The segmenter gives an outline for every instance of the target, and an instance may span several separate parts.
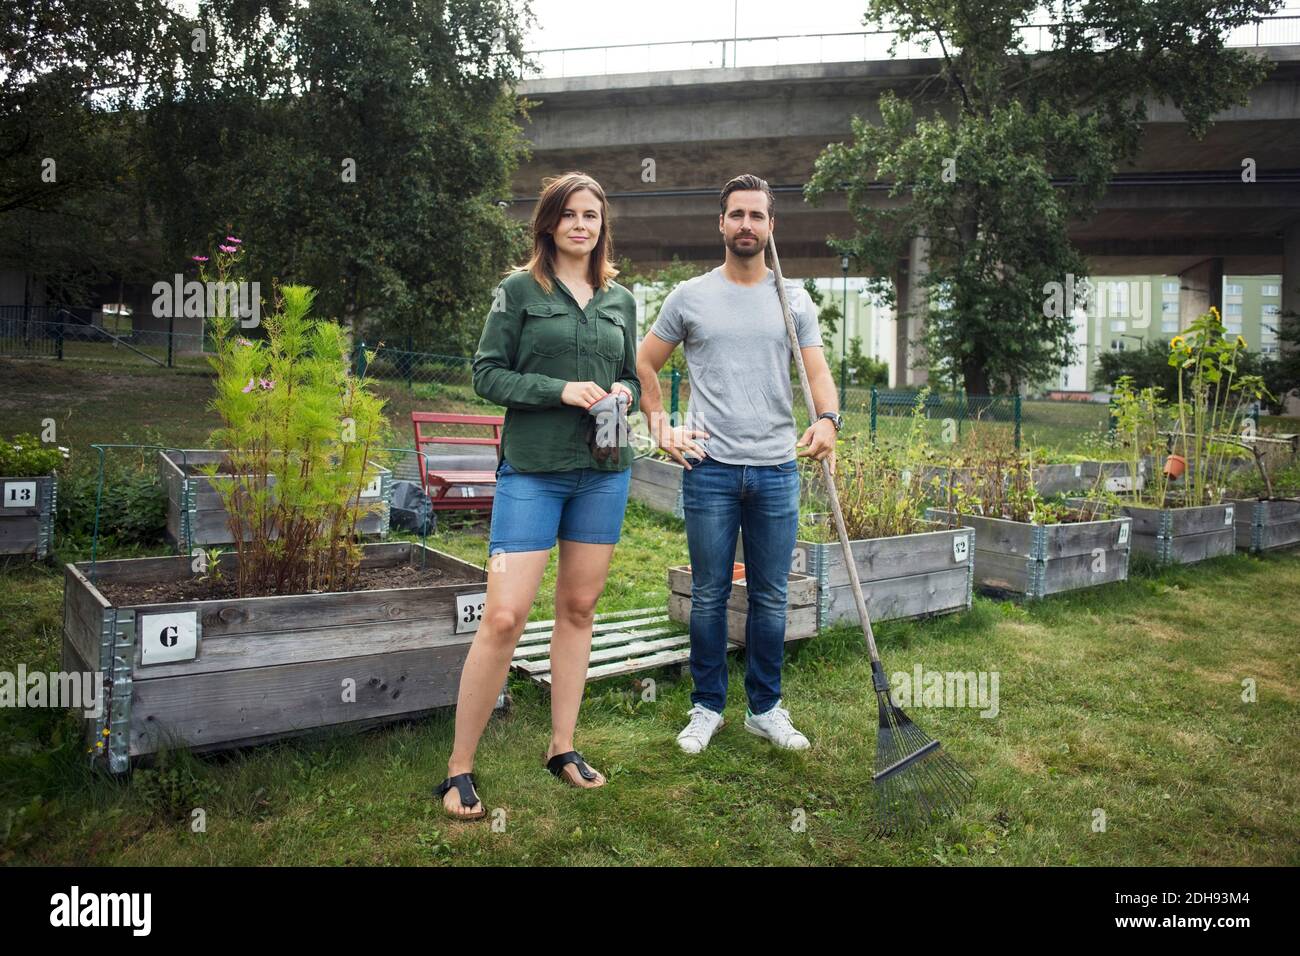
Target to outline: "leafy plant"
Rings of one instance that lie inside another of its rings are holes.
[[[177,751],[175,756],[167,755],[160,757],[158,767],[138,770],[133,775],[131,785],[145,804],[161,816],[177,819],[188,817],[194,809],[212,800],[220,791],[220,786],[200,775],[195,758],[187,753]]]
[[[1164,508],[1168,490],[1168,477],[1161,468],[1155,468],[1153,474],[1144,476],[1140,465],[1147,456],[1158,463],[1166,445],[1162,437],[1169,424],[1169,412],[1158,385],[1135,389],[1131,376],[1121,376],[1116,383],[1112,398],[1112,407],[1116,422],[1116,434],[1124,449],[1135,500],[1147,499],[1157,507]],[[1144,481],[1146,488],[1138,488]]]
[[[943,490],[946,510],[956,515],[976,514],[1035,524],[1049,524],[1072,520],[1075,516],[1075,510],[1060,503],[1049,501],[1038,491],[1033,479],[1034,455],[1022,455],[1013,448],[1009,439],[989,441],[981,447],[963,480],[956,480],[950,469]]]
[[[211,405],[225,423],[212,432],[212,445],[228,449],[226,462],[203,467],[223,501],[238,558],[236,584],[240,596],[348,589],[360,565],[360,549],[355,540],[359,519],[383,505],[377,500],[364,503],[361,494],[374,475],[368,465],[373,450],[391,443],[382,400],[372,393],[370,380],[352,373],[345,333],[336,323],[309,318],[315,292],[306,286],[280,286],[273,313],[264,322],[266,338],[254,342],[240,335],[235,317],[222,310],[212,320],[217,393]],[[226,246],[216,259],[219,281],[228,283],[236,278],[242,247]]]
[[[65,476],[61,476],[57,502],[56,527],[63,546],[79,549],[88,545],[94,530],[96,510],[98,506],[101,547],[150,546],[161,542],[166,531],[167,497],[155,470],[143,455],[133,461],[109,454],[105,457],[102,494],[99,487],[98,468],[78,467]]]
[[[65,449],[50,446],[42,443],[37,436],[27,433],[20,433],[7,440],[0,441],[0,475],[17,477],[28,476],[41,476],[53,473],[68,457]]]
[[[836,451],[836,488],[849,537],[854,540],[905,535],[929,529],[924,517],[925,493],[923,463],[928,455],[925,412],[929,389],[924,388],[917,393],[908,430],[901,439],[861,436],[838,440]],[[808,520],[800,531],[806,540],[831,540],[836,532],[828,521]]]
[[[1171,445],[1181,448],[1186,462],[1184,485],[1184,503],[1189,506],[1212,504],[1222,499],[1232,441],[1223,440],[1224,436],[1235,437],[1237,427],[1248,401],[1270,397],[1260,375],[1238,375],[1237,358],[1246,350],[1246,341],[1239,335],[1229,342],[1217,309],[1213,307],[1194,321],[1185,335],[1176,336],[1169,344],[1169,365],[1180,370],[1178,380],[1177,431],[1173,433]]]

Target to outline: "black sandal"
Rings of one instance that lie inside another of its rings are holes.
[[[463,808],[471,808],[480,803],[476,790],[476,783],[472,773],[465,773],[446,778],[433,792],[440,802],[454,785],[457,790]],[[444,803],[443,809],[446,815],[452,819],[465,820],[471,820],[480,819],[486,816],[486,807],[481,807],[477,813],[457,813],[447,809]]]
[[[590,768],[580,753],[575,750],[556,755],[548,760],[546,767],[552,774],[570,786],[580,789],[595,789],[574,784],[564,771],[564,767],[569,764],[574,764],[584,780],[593,781],[597,779],[598,774]]]

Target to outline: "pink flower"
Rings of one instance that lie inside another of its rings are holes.
[[[194,255],[196,256],[192,256],[192,259],[197,262],[204,262],[208,261],[208,257],[204,256]]]
[[[252,391],[254,387],[254,379],[250,377],[250,379],[248,383],[241,391],[246,394]]]
[[[245,338],[241,337],[237,339],[238,344],[245,346],[251,346],[252,342]]]
[[[241,239],[231,236],[227,236],[226,241],[237,245],[242,243]]]
[[[219,250],[225,253],[234,253],[238,251],[238,248],[235,246],[219,245]]]
[[[261,387],[265,390],[270,390],[274,388],[274,383],[272,380],[264,379],[259,379],[259,383]]]

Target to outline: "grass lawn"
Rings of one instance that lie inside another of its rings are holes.
[[[1,803],[9,815],[3,853],[8,863],[186,864],[477,863],[781,864],[892,863],[995,864],[1295,864],[1300,861],[1295,745],[1300,738],[1299,643],[1292,604],[1277,598],[1300,590],[1300,556],[1223,559],[1029,607],[978,599],[972,612],[932,621],[882,624],[877,631],[888,671],[998,671],[998,715],[984,719],[973,709],[911,708],[911,714],[975,773],[976,796],[954,821],[913,839],[877,840],[869,832],[876,711],[860,631],[837,627],[792,650],[785,671],[785,701],[815,746],[804,754],[779,753],[743,730],[743,665],[732,663],[728,726],[699,757],[681,755],[673,742],[689,706],[690,681],[658,671],[656,700],[642,703],[628,678],[591,686],[579,725],[579,747],[611,780],[601,792],[579,793],[559,786],[540,766],[550,719],[546,694],[513,678],[514,712],[489,724],[477,770],[487,807],[505,809],[505,831],[442,820],[428,790],[441,778],[452,735],[450,714],[354,736],[327,735],[218,757],[176,759],[165,771],[170,797],[157,774],[137,774],[133,783],[89,775],[71,722],[47,711],[9,710],[0,715]],[[54,669],[58,659],[60,580],[50,568],[26,568],[0,576],[0,667]],[[681,526],[633,504],[601,610],[664,604],[664,566],[686,557]],[[482,537],[465,528],[439,537],[437,545],[472,560],[485,557]],[[207,832],[191,833],[188,813],[196,806],[206,810]],[[546,618],[554,580],[549,574],[534,614]],[[1241,681],[1254,679],[1259,701],[1243,703]],[[1093,832],[1094,810],[1105,811],[1106,832]],[[806,832],[790,829],[798,810],[807,818]]]
[[[201,759],[180,754],[125,781],[89,773],[74,720],[51,710],[0,709],[0,862],[11,864],[875,864],[1294,865],[1300,862],[1300,777],[1294,756],[1300,737],[1300,638],[1293,595],[1300,592],[1300,553],[1260,558],[1242,555],[1169,571],[1140,568],[1129,582],[1026,606],[978,598],[971,612],[927,621],[882,623],[876,630],[887,671],[997,672],[1000,690],[996,717],[981,717],[977,708],[908,707],[908,711],[976,776],[976,793],[955,819],[911,839],[876,839],[871,824],[876,707],[860,629],[839,627],[789,649],[784,701],[814,746],[805,753],[781,753],[743,730],[743,658],[732,660],[727,725],[702,755],[683,756],[673,741],[690,705],[690,676],[659,670],[654,701],[643,701],[629,677],[589,686],[579,725],[578,747],[610,780],[600,791],[580,792],[561,786],[542,767],[549,726],[549,698],[535,685],[512,678],[513,712],[490,722],[476,769],[486,806],[504,811],[504,828],[445,820],[429,791],[443,777],[453,729],[451,713],[351,736],[328,734]],[[108,428],[135,434],[143,418],[174,443],[202,443],[205,380],[176,373],[123,382],[140,414],[125,416],[120,395],[65,370],[26,377],[30,406],[5,395],[13,426],[36,428],[48,413],[80,443]],[[56,670],[59,659],[62,576],[50,565],[0,569],[0,670]],[[667,604],[666,566],[687,561],[682,523],[631,503],[600,611]],[[445,521],[431,544],[469,560],[486,560],[484,527]],[[552,617],[554,558],[532,617]],[[205,812],[206,832],[190,829],[193,809]],[[1258,701],[1243,702],[1243,681],[1253,682]]]

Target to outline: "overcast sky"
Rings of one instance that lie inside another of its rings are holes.
[[[845,0],[714,0],[611,0],[583,10],[575,17],[573,0],[533,0],[532,9],[539,22],[531,31],[527,45],[531,49],[548,49],[581,46],[731,37],[737,10],[739,15],[737,30],[739,37],[835,32],[863,30],[865,3]]]
[[[863,19],[866,4],[857,0],[658,0],[610,0],[575,12],[573,0],[533,0],[532,8],[540,23],[532,29],[527,45],[528,49],[551,49],[567,47],[731,37],[737,9],[739,17],[737,32],[740,37],[819,33],[865,30]],[[1300,0],[1288,0],[1279,13],[1300,14]],[[1035,18],[1036,22],[1049,22],[1047,14]]]

